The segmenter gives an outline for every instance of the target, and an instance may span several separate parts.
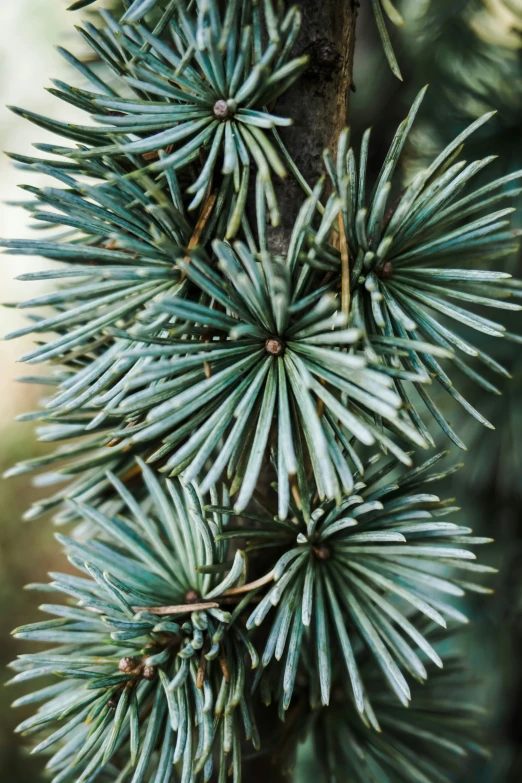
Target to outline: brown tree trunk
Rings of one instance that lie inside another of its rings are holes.
[[[309,68],[297,84],[278,100],[276,112],[282,116],[290,117],[295,121],[292,126],[282,130],[281,135],[288,150],[308,185],[313,186],[324,170],[322,159],[323,150],[327,147],[335,148],[340,132],[347,123],[350,91],[353,84],[353,61],[355,42],[355,26],[358,4],[357,0],[297,0],[296,4],[302,12],[303,22],[296,48],[296,55],[307,54],[310,59]],[[281,212],[281,226],[270,230],[270,247],[275,252],[285,252],[290,232],[298,210],[305,196],[301,187],[290,174],[284,182],[275,184]]]
[[[295,54],[309,54],[310,65],[306,74],[277,102],[276,113],[293,118],[294,124],[281,132],[285,145],[304,178],[311,187],[324,172],[322,154],[326,146],[335,149],[340,132],[347,123],[350,91],[353,83],[353,63],[355,40],[355,28],[358,0],[295,0],[303,14],[303,23]],[[275,183],[281,214],[281,226],[269,230],[270,250],[285,254],[294,221],[305,195],[300,184],[290,174],[283,183]],[[289,760],[282,757],[285,746],[284,737],[286,724],[280,724],[282,742],[281,747],[244,765],[243,780],[247,783],[288,783],[289,778],[285,773]],[[273,738],[278,719],[274,711],[262,708],[256,712],[260,734]]]

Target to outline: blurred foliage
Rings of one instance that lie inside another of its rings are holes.
[[[65,560],[45,525],[33,524],[30,531],[19,523],[29,495],[35,497],[36,491],[27,488],[27,482],[21,480],[3,481],[0,485],[0,604],[9,609],[0,613],[0,634],[2,641],[0,656],[1,686],[13,675],[6,668],[7,664],[22,651],[23,643],[10,637],[14,616],[20,623],[38,619],[39,613],[31,594],[24,590],[25,584],[45,577],[47,571],[59,566],[63,567]],[[0,780],[21,783],[35,783],[40,780],[41,762],[30,757],[26,746],[13,731],[23,714],[30,715],[28,710],[11,711],[10,704],[14,693],[4,691],[0,713]],[[35,448],[29,426],[22,435],[20,425],[14,426],[5,426],[2,432],[2,449],[0,453],[0,470],[6,470],[15,458],[28,456]],[[25,690],[19,688],[16,695],[21,695]],[[43,450],[39,445],[38,451],[42,454]]]

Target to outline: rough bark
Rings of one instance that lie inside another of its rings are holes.
[[[358,4],[357,0],[297,0],[296,4],[301,10],[303,17],[302,29],[296,48],[296,55],[308,54],[310,61],[309,69],[293,88],[282,96],[277,103],[276,113],[293,118],[294,124],[281,132],[286,146],[306,181],[313,186],[323,172],[322,154],[325,147],[335,148],[340,131],[347,123],[350,91],[353,84],[353,61],[355,42],[355,25]],[[275,253],[285,251],[293,222],[305,195],[301,187],[290,174],[284,182],[275,184],[282,218],[280,227],[270,230],[270,246]]]

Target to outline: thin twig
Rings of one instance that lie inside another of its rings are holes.
[[[195,611],[203,611],[209,609],[217,609],[220,605],[216,602],[202,602],[180,605],[165,606],[147,607],[143,606],[139,607],[133,607],[134,612],[145,612],[157,615],[163,615],[178,614]],[[257,580],[247,584],[227,590],[219,597],[221,599],[249,592],[270,582],[274,579],[274,570]]]
[[[126,484],[132,479],[141,474],[142,471],[141,466],[138,464],[128,470],[121,478],[122,483]]]
[[[227,597],[249,592],[274,580],[275,571],[273,570],[257,580],[241,586],[228,589],[219,597]]]
[[[351,299],[350,282],[349,253],[349,248],[344,227],[343,217],[340,213],[338,217],[340,242],[341,264],[341,309],[348,317],[350,310],[350,297]]]
[[[299,490],[298,483],[295,476],[290,476],[290,484],[292,496],[299,510],[302,510],[302,502]]]
[[[203,611],[209,609],[215,609],[219,608],[219,604],[215,602],[201,602],[181,605],[163,606],[150,607],[144,606],[136,606],[132,608],[136,612],[146,612],[151,614],[160,615],[180,614],[188,612],[199,611]]]
[[[204,205],[195,227],[194,231],[188,243],[188,249],[190,250],[197,246],[201,237],[203,231],[212,213],[217,197],[217,191],[209,195]]]
[[[217,197],[217,192],[213,192],[208,197],[203,207],[191,237],[187,246],[187,250],[190,251],[196,247],[199,242],[204,229],[208,222],[213,211]],[[192,259],[188,253],[184,259],[185,263],[190,264]],[[181,280],[183,280],[186,275],[183,269],[181,275]]]

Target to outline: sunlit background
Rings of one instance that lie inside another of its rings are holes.
[[[49,140],[51,136],[7,110],[5,105],[16,105],[56,117],[71,116],[71,112],[43,88],[51,86],[50,78],[64,78],[69,68],[54,47],[58,43],[78,46],[78,37],[72,24],[79,21],[66,11],[66,0],[3,0],[0,11],[0,146],[2,150],[31,154],[31,142]],[[22,650],[10,636],[13,625],[29,622],[38,618],[37,596],[22,589],[26,583],[45,580],[47,572],[64,565],[48,522],[21,523],[21,516],[32,500],[33,491],[25,478],[0,482],[0,663],[0,679],[7,680],[5,665]],[[15,382],[16,378],[28,374],[27,369],[15,360],[32,342],[29,338],[0,342],[0,467],[2,472],[16,461],[42,452],[42,447],[35,444],[31,425],[14,422],[14,416],[32,409],[37,404],[39,393],[36,387]],[[33,783],[40,779],[41,761],[30,757],[12,732],[24,709],[12,710],[9,702],[22,695],[20,689],[5,689],[0,692],[0,780],[10,783]],[[28,197],[17,185],[28,179],[2,154],[0,163],[0,237],[20,237],[28,235],[27,217],[23,210],[9,204]],[[42,260],[3,255],[0,264],[1,302],[12,303],[37,293],[39,284],[22,283],[13,279],[23,272],[37,269]],[[23,313],[10,308],[0,310],[1,334],[5,334],[24,324]]]
[[[486,46],[493,45],[497,56],[464,63],[458,45],[459,29],[451,26],[451,15],[464,0],[434,0],[448,9],[448,36],[432,42],[424,38],[419,21],[430,0],[406,0],[402,4],[409,30],[393,37],[405,76],[405,86],[401,86],[390,75],[368,10],[369,0],[362,0],[355,75],[357,91],[351,106],[357,133],[367,125],[377,125],[375,142],[378,158],[426,75],[436,74],[428,99],[437,115],[441,139],[433,138],[433,118],[426,112],[417,130],[408,165],[412,169],[447,136],[459,132],[460,122],[490,108],[501,108],[501,129],[508,128],[498,153],[517,151],[522,166],[522,91],[521,40],[522,0],[482,0],[482,8],[465,22]],[[521,778],[516,760],[522,749],[522,679],[517,671],[522,653],[521,607],[522,541],[520,474],[507,479],[519,485],[508,506],[499,510],[494,499],[489,505],[476,496],[470,479],[467,492],[455,482],[467,510],[465,519],[482,534],[493,533],[498,540],[485,560],[504,569],[496,584],[496,597],[472,603],[471,615],[476,627],[466,643],[470,665],[478,675],[475,698],[490,709],[491,719],[487,740],[495,752],[495,764],[480,763],[454,783],[514,783]],[[67,0],[0,0],[0,149],[31,154],[31,142],[51,140],[49,135],[2,107],[13,104],[58,119],[75,120],[74,109],[56,100],[47,90],[53,78],[68,80],[70,69],[54,48],[58,43],[78,52],[83,48],[73,25],[84,17],[66,12]],[[37,595],[23,590],[26,583],[46,580],[46,573],[64,565],[48,521],[20,522],[35,493],[26,477],[0,482],[0,677],[22,646],[10,638],[11,627],[38,619]],[[19,460],[42,453],[43,447],[35,442],[32,425],[13,422],[17,415],[35,408],[40,392],[34,385],[16,383],[16,378],[30,373],[16,358],[32,345],[32,337],[12,341],[0,341],[0,466],[2,471]],[[25,716],[23,707],[14,712],[8,705],[23,693],[21,688],[0,691],[0,781],[21,783],[43,781],[41,759],[32,759],[11,730]],[[0,237],[24,237],[29,233],[25,211],[12,204],[29,196],[16,186],[28,181],[26,173],[14,167],[5,155],[0,160]],[[1,302],[13,303],[37,294],[41,285],[16,282],[15,277],[49,262],[3,255],[0,264]],[[468,92],[460,90],[457,106],[451,95],[441,101],[442,77],[435,67],[437,59],[465,81],[471,79]],[[23,311],[9,308],[1,310],[1,333],[5,334],[24,324]],[[318,778],[305,752],[300,765],[300,779],[315,783]],[[473,448],[467,459],[468,480],[480,450]],[[477,94],[475,87],[479,82],[484,89]]]

